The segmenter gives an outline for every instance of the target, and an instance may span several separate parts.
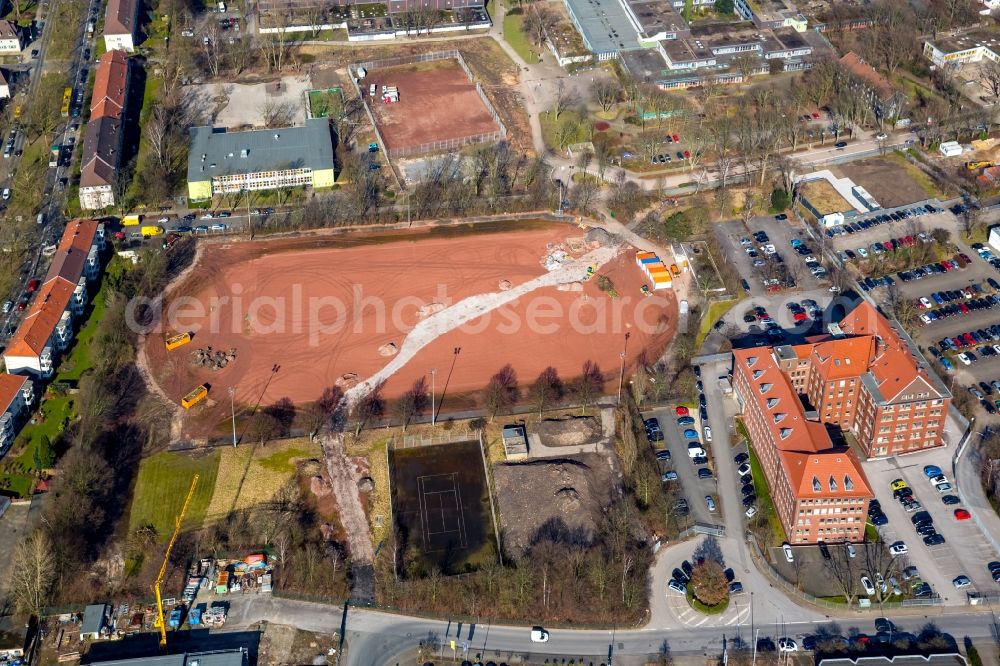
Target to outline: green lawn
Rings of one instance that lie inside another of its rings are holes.
[[[775,544],[780,544],[787,541],[783,527],[773,505],[768,483],[758,459],[752,448],[748,446],[752,476],[757,496],[758,515],[762,514],[766,517],[772,533],[772,539]]]
[[[739,302],[735,299],[715,302],[710,303],[708,311],[702,318],[700,325],[695,347],[700,348],[715,322],[725,315],[731,309]]]
[[[517,14],[508,14],[504,16],[503,27],[503,33],[504,39],[528,65],[539,63],[538,55],[534,48],[529,42],[523,30],[523,15]]]
[[[874,543],[880,541],[880,536],[876,527],[870,522],[866,522],[865,531],[865,537],[867,541]]]
[[[590,139],[587,125],[583,122],[584,120],[577,112],[563,111],[557,121],[553,113],[549,112],[542,113],[539,118],[543,139],[547,147],[555,151],[562,151],[565,146],[586,141]],[[560,145],[560,128],[567,123],[575,124],[575,129],[567,135],[567,140],[564,145]]]
[[[153,524],[161,541],[168,539],[173,529],[175,519],[182,509],[194,474],[200,474],[197,488],[184,521],[185,529],[197,529],[202,526],[205,514],[212,497],[219,463],[219,450],[214,450],[204,454],[192,455],[168,452],[163,452],[145,459],[141,462],[131,507],[129,529],[133,530],[145,524]]]
[[[322,118],[333,116],[339,116],[343,107],[343,91],[338,87],[325,90],[313,90],[309,91],[308,96],[310,112],[313,117]]]
[[[90,355],[92,341],[96,334],[106,308],[106,297],[105,290],[103,287],[93,298],[91,302],[91,313],[86,323],[77,334],[70,352],[61,363],[59,370],[54,381],[74,384],[79,381],[82,375],[93,367],[93,361]]]

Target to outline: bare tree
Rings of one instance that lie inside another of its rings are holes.
[[[609,112],[618,101],[620,93],[619,87],[613,80],[602,78],[594,81],[591,87],[591,91],[595,99],[601,107],[604,112]]]
[[[853,604],[856,597],[858,580],[860,575],[854,565],[854,558],[849,557],[845,547],[835,546],[830,551],[830,558],[822,560],[825,569],[840,588],[849,606]]]
[[[12,561],[10,575],[10,587],[15,606],[19,612],[28,615],[40,615],[41,609],[47,604],[52,586],[57,574],[55,558],[51,541],[45,531],[38,529],[16,546]]]
[[[490,421],[492,421],[498,413],[509,410],[517,401],[519,393],[516,371],[511,364],[507,364],[491,377],[486,392],[486,404],[490,414]]]
[[[289,102],[280,102],[270,98],[265,100],[263,104],[258,107],[258,111],[266,128],[291,127],[294,123],[295,117],[297,110],[296,104]]]
[[[413,384],[409,390],[400,397],[396,404],[396,413],[401,422],[401,425],[404,432],[411,421],[414,417],[422,414],[427,407],[429,402],[429,394],[426,379],[420,376]]]
[[[540,415],[555,402],[559,400],[563,397],[564,389],[562,381],[559,377],[557,371],[554,367],[550,366],[542,371],[537,378],[531,388],[530,392],[532,400]]]
[[[599,366],[594,362],[589,360],[584,363],[581,374],[574,386],[574,390],[577,398],[581,404],[581,413],[585,415],[589,406],[593,405],[596,400],[600,395],[604,386],[604,378]]]
[[[578,103],[578,98],[574,90],[565,86],[564,82],[561,78],[558,83],[556,93],[553,98],[553,103],[552,112],[557,122],[564,111]]]

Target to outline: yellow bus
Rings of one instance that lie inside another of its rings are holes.
[[[68,117],[70,114],[70,106],[72,98],[72,88],[67,87],[64,91],[62,104],[61,109],[61,115],[64,117]]]

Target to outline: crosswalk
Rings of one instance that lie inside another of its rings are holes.
[[[671,591],[667,593],[668,607],[671,613],[682,625],[692,627],[729,627],[750,624],[750,601],[748,596],[745,600],[740,596],[731,597],[729,606],[723,613],[716,615],[708,615],[698,612],[689,605],[685,597]]]

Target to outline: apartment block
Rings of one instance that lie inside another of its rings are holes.
[[[0,378],[0,457],[7,452],[17,436],[34,401],[34,387],[32,381],[27,377],[17,375],[3,374]]]
[[[98,278],[101,268],[101,252],[105,246],[104,224],[93,220],[72,220],[67,225],[49,270],[26,314],[3,354],[7,371],[12,374],[26,374],[43,378],[51,377],[54,371],[58,355],[68,347],[74,335],[73,323],[83,312],[89,299],[88,284]]]

